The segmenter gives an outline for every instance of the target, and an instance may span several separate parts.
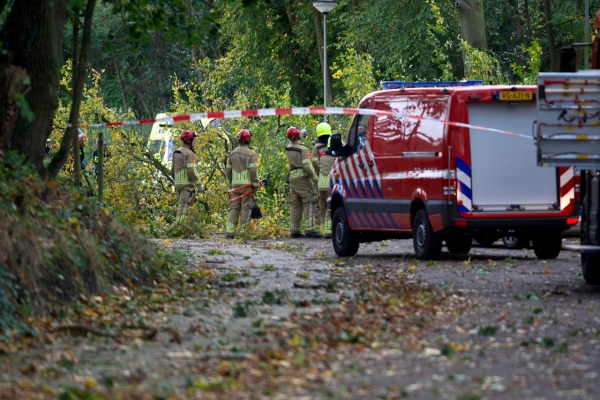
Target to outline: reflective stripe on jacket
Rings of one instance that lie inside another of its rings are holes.
[[[312,165],[311,155],[306,147],[300,144],[293,143],[286,147],[286,152],[288,159],[288,164],[290,168],[290,181],[306,177],[315,182],[318,180]]]
[[[259,162],[257,154],[245,144],[242,144],[231,152],[227,159],[226,174],[229,181],[232,187],[243,186],[243,185],[252,184],[256,190],[259,186],[259,182],[257,172]]]
[[[320,168],[318,187],[319,190],[329,190],[330,173],[336,157],[334,157],[324,152],[320,152],[319,166]]]
[[[174,184],[179,187],[186,186],[194,187],[198,181],[198,177],[196,173],[197,165],[197,158],[194,152],[188,147],[184,145],[175,150],[173,154],[173,161],[171,169],[171,173],[174,180]]]

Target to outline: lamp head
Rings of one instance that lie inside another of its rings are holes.
[[[334,1],[315,1],[314,0],[313,5],[317,10],[323,14],[326,14],[330,12],[335,8],[337,7],[337,3]]]

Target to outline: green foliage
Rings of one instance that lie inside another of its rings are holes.
[[[262,300],[264,304],[274,304],[281,305],[286,303],[289,296],[287,290],[276,289],[273,291],[266,291],[263,293]]]
[[[480,335],[487,336],[494,336],[499,328],[498,326],[488,326],[480,328],[479,328],[478,332]]]
[[[377,83],[374,76],[373,69],[373,58],[367,53],[359,54],[352,47],[338,57],[339,62],[335,61],[331,67],[333,79],[338,80],[341,82],[343,96],[336,97],[336,103],[342,106],[351,107],[355,107],[364,96],[377,89]]]
[[[514,74],[520,78],[520,84],[534,85],[537,84],[537,76],[540,71],[541,65],[541,59],[543,52],[541,47],[537,40],[534,40],[530,47],[526,47],[523,43],[520,48],[522,53],[528,53],[528,63],[524,66],[520,65],[515,62],[511,64]]]
[[[3,267],[1,259],[0,262],[0,340],[5,340],[10,338],[14,335],[19,335],[25,333],[36,333],[23,322],[23,317],[28,314],[29,308],[27,305],[29,301],[29,294],[19,283],[19,279],[17,275],[10,272]]]
[[[0,254],[0,335],[4,338],[27,331],[22,319],[28,315],[38,315],[53,309],[63,302],[70,302],[82,295],[87,296],[111,292],[113,286],[149,285],[152,279],[157,280],[177,262],[177,258],[168,256],[158,250],[137,232],[125,227],[112,217],[106,208],[72,188],[66,179],[42,181],[33,166],[20,155],[10,151],[0,154],[0,240],[3,244]]]
[[[508,84],[508,78],[501,68],[498,61],[490,52],[478,50],[474,48],[462,39],[460,49],[464,52],[465,56],[464,79],[471,80],[483,80],[484,84]]]

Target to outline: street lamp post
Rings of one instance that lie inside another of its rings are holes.
[[[327,14],[333,10],[337,5],[336,1],[314,1],[313,5],[319,12],[323,14],[323,70],[324,92],[324,107],[327,107],[327,45]],[[328,116],[324,115],[324,122],[327,122],[327,117]]]

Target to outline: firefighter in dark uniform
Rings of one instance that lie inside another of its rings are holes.
[[[197,173],[197,158],[194,152],[195,139],[198,135],[195,131],[189,130],[184,130],[181,135],[183,145],[174,151],[171,172],[174,182],[175,190],[178,201],[178,205],[176,222],[182,222],[189,206],[194,203],[196,191],[202,192],[202,188]]]
[[[227,178],[233,190],[230,195],[230,211],[229,218],[226,225],[226,238],[234,238],[238,222],[241,218],[240,235],[245,235],[251,216],[250,210],[256,201],[254,193],[259,189],[260,185],[257,173],[259,162],[256,152],[249,148],[252,136],[249,130],[243,129],[236,134],[240,145],[232,151],[228,157],[227,161],[226,172]],[[236,188],[252,185],[244,189],[236,190]]]
[[[316,212],[315,207],[317,199],[316,186],[318,179],[311,162],[311,156],[307,148],[300,143],[301,134],[297,127],[291,126],[287,131],[287,136],[291,143],[286,149],[288,163],[290,170],[289,174],[290,190],[290,237],[295,238],[303,237],[301,231],[304,231],[304,237],[311,238],[318,238],[322,237],[317,230],[318,226],[315,226],[315,217]]]
[[[319,182],[317,184],[317,189],[318,197],[317,201],[315,223],[317,227],[321,227],[324,223],[324,219],[326,212],[326,205],[327,193],[324,194],[325,198],[325,203],[321,203],[321,190],[320,159],[320,155],[322,151],[327,150],[328,146],[327,143],[332,133],[330,125],[324,122],[317,125],[316,130],[317,140],[312,149],[311,156],[312,163],[316,174],[319,178]],[[329,226],[329,235],[331,230]]]

